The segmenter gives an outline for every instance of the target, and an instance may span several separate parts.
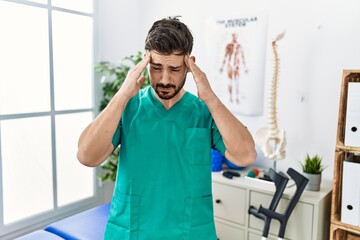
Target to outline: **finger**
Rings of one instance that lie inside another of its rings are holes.
[[[148,52],[146,52],[142,60],[134,67],[134,71],[139,72],[137,73],[141,74],[149,63],[150,61],[150,53]]]
[[[143,69],[145,69],[148,64],[149,64],[150,60],[150,56],[151,56],[149,52],[147,52],[143,58],[142,61],[141,60],[137,66]]]
[[[141,76],[137,81],[137,84],[139,84],[139,86],[142,86],[144,83],[146,79],[145,76]]]
[[[203,73],[199,67],[197,66],[193,60],[194,59],[188,58],[187,61],[187,65],[194,76],[198,75],[203,74]]]

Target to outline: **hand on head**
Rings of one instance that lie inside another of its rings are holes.
[[[184,59],[185,63],[189,70],[188,71],[192,73],[194,81],[195,81],[197,87],[198,93],[198,97],[205,102],[215,95],[211,88],[210,84],[206,75],[195,63],[195,57],[193,56],[186,55]]]
[[[135,66],[131,69],[129,71],[126,78],[119,91],[121,91],[123,95],[129,98],[130,98],[136,95],[145,81],[146,79],[144,75],[143,77],[143,72],[147,66],[149,64],[151,55],[150,52],[146,52],[144,55],[143,59]]]

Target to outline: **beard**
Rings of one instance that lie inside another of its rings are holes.
[[[185,83],[186,79],[186,75],[185,77],[181,83],[177,86],[173,84],[166,84],[159,83],[154,86],[155,85],[151,84],[153,88],[159,97],[160,98],[164,100],[168,100],[171,99],[177,95],[183,87]]]

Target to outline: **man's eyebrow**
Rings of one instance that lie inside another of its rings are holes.
[[[150,61],[150,64],[153,65],[157,66],[162,67],[162,64],[158,63],[153,63],[155,62]]]
[[[177,69],[183,67],[181,66],[169,66],[169,68],[173,69]]]
[[[152,62],[150,60],[150,64],[155,66],[158,67],[162,67],[164,66],[160,63],[158,63]],[[183,67],[181,66],[169,66],[170,69],[177,69]]]

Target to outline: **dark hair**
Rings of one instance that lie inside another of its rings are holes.
[[[178,55],[186,55],[192,53],[193,43],[193,37],[188,27],[184,23],[180,22],[177,17],[169,17],[157,21],[153,24],[149,31],[145,41],[145,50],[154,50],[162,54],[167,54],[165,55],[173,54],[176,50]]]

